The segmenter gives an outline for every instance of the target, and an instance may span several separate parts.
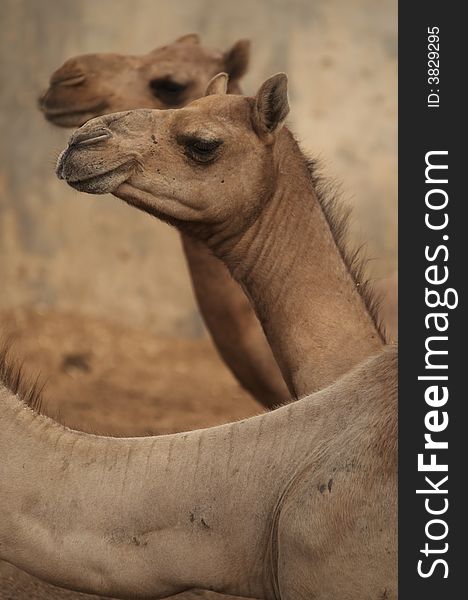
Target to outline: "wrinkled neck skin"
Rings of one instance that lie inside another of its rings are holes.
[[[286,382],[293,396],[297,398],[321,389],[382,348],[383,342],[358,290],[357,282],[353,280],[336,244],[328,223],[313,188],[310,174],[304,157],[289,131],[283,129],[273,151],[276,174],[276,185],[271,197],[265,201],[259,217],[249,229],[236,235],[229,231],[226,244],[219,236],[214,236],[207,242],[228,267],[233,275],[241,284],[252,302]]]
[[[264,407],[271,409],[284,403],[290,399],[290,395],[259,321],[250,302],[238,282],[235,281],[224,263],[216,257],[206,245],[182,233],[182,243],[190,273],[194,293],[202,316],[219,353],[236,378]]]

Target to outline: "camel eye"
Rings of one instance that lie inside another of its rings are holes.
[[[149,84],[152,94],[168,106],[174,106],[183,103],[183,95],[189,85],[180,83],[179,83],[170,79],[152,79]]]
[[[191,138],[183,140],[187,156],[198,162],[207,163],[212,162],[216,157],[217,152],[223,142],[220,140],[206,140],[198,138]]]

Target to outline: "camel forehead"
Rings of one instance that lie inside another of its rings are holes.
[[[78,55],[66,61],[59,71],[89,71],[98,76],[110,73],[121,73],[126,70],[149,69],[152,77],[168,77],[173,76],[182,81],[189,81],[206,75],[207,71],[211,76],[218,67],[221,71],[223,56],[221,52],[207,49],[199,46],[189,46],[182,44],[173,44],[152,50],[149,54],[138,56],[113,53],[99,53]]]
[[[206,79],[207,73],[210,77],[223,69],[222,55],[220,52],[207,50],[196,46],[190,48],[185,45],[176,44],[163,48],[157,49],[149,54],[146,58],[146,64],[153,76],[166,77],[172,76],[181,81],[185,81],[196,80],[198,77]]]
[[[211,95],[193,101],[188,106],[173,113],[174,123],[182,128],[205,130],[209,128],[220,133],[227,133],[232,130],[239,131],[239,129],[252,129],[251,114],[251,99],[239,95]]]
[[[139,57],[130,55],[124,55],[113,53],[96,53],[94,54],[84,54],[68,59],[59,70],[67,70],[94,71],[98,74],[108,71],[112,71],[119,72],[126,67],[131,69],[135,68],[139,65],[140,61]]]
[[[212,137],[233,136],[243,132],[252,131],[251,112],[252,99],[247,97],[230,95],[218,96],[213,95],[196,100],[184,108],[172,110],[163,110],[142,108],[114,113],[92,119],[82,126],[78,131],[92,130],[101,127],[105,127],[118,132],[137,133],[142,131],[155,131],[168,128],[174,133],[183,133],[203,136],[207,135]]]
[[[137,133],[143,130],[154,131],[168,129],[175,134],[182,133],[190,135],[215,138],[232,137],[244,132],[252,132],[251,115],[251,99],[241,96],[209,96],[195,101],[184,108],[173,110],[139,109],[114,113],[88,121],[80,130],[93,129],[100,125],[123,132],[124,131]]]

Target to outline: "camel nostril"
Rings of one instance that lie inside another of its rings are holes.
[[[83,83],[86,79],[85,75],[81,73],[70,74],[66,75],[62,74],[58,74],[52,75],[50,82],[50,86],[77,86]]]
[[[112,135],[110,131],[106,129],[98,129],[98,130],[83,132],[78,131],[71,139],[69,145],[70,147],[75,146],[86,146],[96,144],[103,141],[109,139]]]

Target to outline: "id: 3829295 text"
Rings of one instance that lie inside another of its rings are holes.
[[[440,79],[440,47],[439,26],[427,27],[427,82],[429,90],[427,97],[427,106],[430,108],[438,108],[440,104],[440,91],[439,87]]]

